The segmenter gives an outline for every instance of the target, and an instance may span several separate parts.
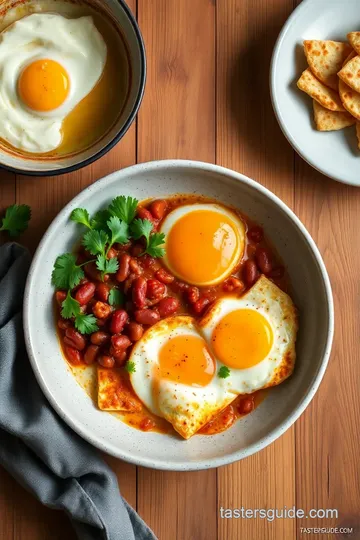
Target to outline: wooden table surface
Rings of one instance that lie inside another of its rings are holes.
[[[94,165],[69,175],[52,178],[16,177],[5,172],[0,173],[0,204],[2,208],[15,202],[31,204],[33,212],[31,226],[22,239],[33,251],[51,221],[60,209],[81,190],[104,175],[137,162],[166,158],[187,158],[217,163],[244,173],[271,189],[295,211],[315,239],[325,260],[333,287],[336,315],[335,341],[329,366],[316,397],[297,423],[267,449],[241,462],[214,470],[186,473],[152,471],[107,458],[118,477],[122,493],[152,528],[161,540],[289,540],[300,538],[319,538],[316,534],[301,534],[300,527],[353,526],[353,535],[322,534],[322,538],[360,538],[360,480],[359,469],[360,423],[359,285],[360,265],[359,234],[355,223],[360,214],[360,190],[336,183],[313,170],[296,155],[280,131],[271,107],[268,80],[270,58],[277,35],[296,4],[295,0],[132,0],[128,3],[136,14],[144,37],[147,53],[148,75],[145,96],[136,122],[118,146]],[[75,536],[66,515],[45,508],[28,494],[4,471],[0,469],[0,540],[72,540]],[[219,508],[281,508],[285,506],[305,509],[338,509],[339,519],[281,519],[270,522],[264,519],[221,519]]]

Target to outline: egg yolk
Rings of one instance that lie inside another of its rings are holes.
[[[200,285],[210,284],[220,280],[236,263],[240,255],[240,248],[242,244],[242,239],[235,223],[227,216],[215,211],[205,210],[199,210],[190,212],[177,221],[171,229],[167,237],[166,247],[168,263],[174,273],[190,283]]]
[[[61,64],[51,59],[42,59],[33,62],[26,67],[22,72],[18,81],[18,89],[21,100],[31,109],[36,111],[43,112],[51,111],[57,108],[63,104],[69,94],[70,86],[69,76]]]
[[[189,335],[182,335],[169,339],[161,348],[159,354],[159,360],[160,378],[169,380],[191,386],[203,387],[210,383],[215,371],[215,363],[203,339],[200,337]]]
[[[246,369],[254,366],[263,360],[270,352],[273,342],[273,333],[271,325],[266,318],[257,311],[250,309],[240,309],[232,312],[228,314],[218,323],[213,332],[212,339],[214,352],[217,358],[224,364],[235,369]]]

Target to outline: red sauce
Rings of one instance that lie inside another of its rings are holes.
[[[79,286],[75,287],[71,294],[77,299],[81,298],[80,287],[86,293],[86,286],[91,297],[87,300],[85,293],[83,309],[85,313],[94,313],[98,318],[99,331],[94,335],[79,336],[78,343],[72,343],[74,328],[71,320],[62,320],[60,313],[60,306],[66,294],[62,291],[55,292],[57,325],[61,345],[64,356],[73,367],[97,362],[104,368],[117,368],[127,381],[128,376],[123,367],[129,357],[133,344],[149,326],[149,322],[139,311],[146,312],[146,318],[151,313],[155,322],[172,314],[190,315],[196,319],[200,319],[215,300],[234,293],[241,294],[246,292],[251,285],[248,281],[247,265],[253,265],[258,277],[267,268],[267,277],[283,290],[288,291],[288,281],[286,273],[275,251],[264,236],[262,228],[235,209],[225,207],[242,219],[246,228],[246,244],[244,256],[237,264],[231,276],[216,286],[208,287],[194,287],[174,277],[164,266],[161,259],[155,259],[147,255],[140,257],[143,247],[139,241],[132,241],[125,245],[115,244],[111,251],[111,256],[118,258],[120,267],[124,269],[123,275],[107,275],[102,283],[100,277],[93,264],[84,267],[86,276]],[[238,397],[215,418],[200,430],[200,434],[215,434],[229,428],[239,418],[251,412],[264,397],[264,392],[260,391],[251,395]],[[219,203],[211,199],[192,195],[180,195],[168,199],[158,208],[152,207],[150,201],[143,201],[138,209],[140,218],[149,217],[154,223],[154,230],[159,229],[162,221],[168,213],[180,206],[197,203]],[[128,424],[145,431],[154,431],[167,432],[173,429],[165,420],[154,416],[143,405],[141,411],[137,410],[123,415],[122,419]],[[113,288],[118,289],[124,296],[124,305],[119,308],[111,307],[107,301],[108,291]],[[78,265],[94,258],[81,247],[77,249]],[[139,293],[134,292],[145,281],[147,285],[147,296],[142,307],[138,297]],[[116,349],[117,344],[115,334],[125,336],[130,344],[125,348]],[[262,250],[266,254],[271,266],[265,267],[259,254]],[[203,311],[198,312],[196,302],[205,299]],[[176,310],[168,314],[169,304],[176,305]],[[126,313],[114,315],[119,309]],[[95,292],[91,294],[94,288],[88,283],[95,284]],[[154,214],[145,214],[153,209]],[[165,297],[171,301],[162,302]],[[150,299],[148,293],[151,289]]]

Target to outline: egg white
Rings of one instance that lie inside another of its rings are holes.
[[[18,149],[34,153],[44,153],[56,149],[62,142],[61,128],[63,120],[80,101],[90,93],[100,78],[106,63],[107,51],[106,43],[95,26],[92,17],[88,16],[75,19],[69,19],[58,14],[35,13],[17,21],[1,33],[0,50],[0,137]],[[62,65],[68,73],[70,84],[69,94],[65,102],[53,111],[45,112],[34,111],[26,107],[19,97],[17,87],[19,77],[26,66],[39,59],[52,59]]]
[[[240,240],[236,255],[235,255],[233,264],[229,265],[225,272],[215,279],[200,283],[190,281],[187,276],[178,274],[171,265],[166,254],[164,255],[163,261],[170,271],[179,278],[184,280],[194,285],[205,286],[214,285],[221,282],[230,275],[241,259],[243,255],[245,246],[245,227],[244,222],[231,211],[220,205],[211,203],[201,204],[195,204],[183,205],[170,212],[162,222],[160,232],[165,233],[165,249],[167,244],[167,239],[172,228],[176,223],[180,219],[191,212],[204,210],[213,211],[226,216],[233,222],[234,228],[238,230]],[[190,245],[188,249],[192,249]]]

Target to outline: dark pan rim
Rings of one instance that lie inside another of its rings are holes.
[[[112,149],[123,137],[135,119],[143,98],[145,88],[146,76],[146,57],[144,41],[138,23],[124,0],[117,0],[126,14],[135,32],[139,46],[141,59],[140,62],[140,84],[139,91],[132,109],[126,121],[120,130],[112,140],[101,150],[92,156],[78,163],[68,167],[65,167],[50,171],[38,171],[26,170],[19,168],[8,166],[0,163],[0,168],[19,175],[44,177],[47,176],[56,176],[76,171],[96,161]]]

